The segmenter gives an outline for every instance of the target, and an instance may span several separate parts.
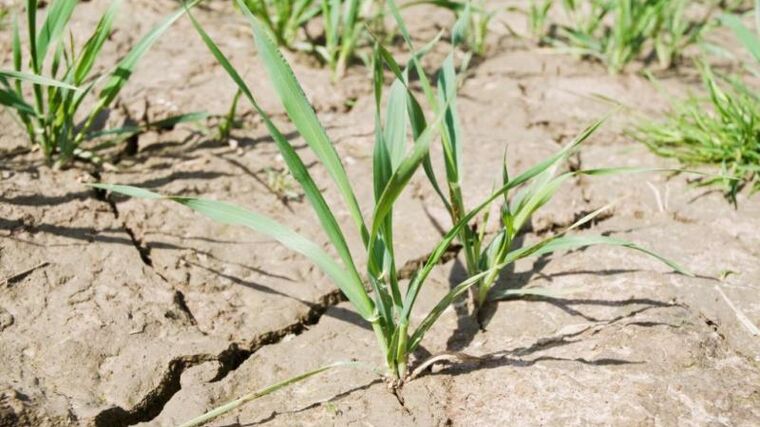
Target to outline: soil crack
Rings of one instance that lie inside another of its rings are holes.
[[[160,415],[166,405],[181,388],[181,376],[189,368],[207,362],[217,362],[219,366],[217,373],[209,382],[218,382],[237,369],[257,351],[264,347],[277,344],[290,335],[299,335],[313,325],[317,324],[328,309],[347,300],[338,288],[323,295],[310,304],[309,310],[292,323],[282,328],[260,334],[246,343],[233,342],[227,348],[216,355],[205,354],[182,356],[172,359],[157,386],[145,395],[142,400],[131,409],[127,409],[117,406],[106,409],[95,416],[94,425],[98,427],[124,427],[152,420]],[[399,271],[399,279],[409,278],[429,255],[411,260],[405,263]],[[195,323],[195,318],[187,305],[183,293],[176,291],[173,302]],[[440,262],[446,262],[456,256],[461,247],[452,245]],[[397,395],[399,402],[406,411],[401,396]]]
[[[142,262],[149,267],[153,267],[150,247],[142,241],[134,230],[122,219],[121,222],[121,226],[128,236],[139,255]],[[108,195],[107,191],[100,189],[95,189],[95,198],[100,201],[107,203],[115,219],[120,220],[120,213],[114,200]],[[100,181],[100,175],[97,173],[90,174],[95,180]]]
[[[328,309],[347,300],[339,289],[334,289],[309,304],[309,310],[285,327],[263,333],[244,343],[232,342],[227,348],[216,355],[210,354],[187,355],[174,358],[169,363],[157,386],[147,393],[136,405],[129,409],[116,406],[103,410],[94,417],[94,425],[100,427],[110,426],[123,427],[153,420],[160,415],[166,405],[181,388],[181,377],[186,370],[201,363],[214,362],[220,364],[217,373],[209,382],[218,382],[237,369],[257,351],[266,346],[277,344],[290,335],[299,335],[318,322]],[[154,269],[149,246],[142,241],[134,230],[122,219],[121,226],[130,238],[143,263]],[[430,256],[430,254],[407,261],[399,270],[398,277],[402,280],[411,278]],[[197,326],[197,322],[185,299],[183,292],[176,291],[173,297],[173,302],[191,324]],[[108,204],[115,218],[120,220],[120,213],[114,200],[103,190],[95,189],[95,198]],[[443,264],[456,257],[462,246],[452,244],[438,262]],[[404,406],[402,397],[397,394],[401,406],[408,412]],[[92,177],[99,181],[99,177],[96,172]]]

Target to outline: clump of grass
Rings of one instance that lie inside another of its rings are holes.
[[[486,41],[488,33],[488,27],[491,20],[500,9],[486,9],[486,0],[466,0],[462,1],[444,0],[415,0],[403,4],[403,7],[409,7],[419,5],[431,5],[447,9],[453,12],[456,16],[459,23],[463,26],[464,44],[471,52],[479,56],[485,55],[487,47]]]
[[[551,31],[547,31],[547,18],[554,2],[543,0],[532,0],[528,14],[530,27],[543,42],[575,54],[596,59],[605,64],[611,73],[621,72],[630,62],[655,56],[662,68],[669,68],[679,59],[686,48],[698,42],[701,36],[709,27],[711,10],[698,20],[688,19],[687,10],[690,0],[592,0],[583,2],[574,0],[562,0],[562,7],[569,23],[558,25]]]
[[[13,71],[7,70],[0,74],[0,104],[15,111],[32,144],[39,146],[46,159],[57,166],[62,166],[77,156],[84,158],[93,158],[94,154],[82,147],[83,143],[104,136],[114,137],[134,134],[134,128],[98,130],[94,128],[97,117],[112,105],[130,77],[140,59],[158,38],[185,12],[183,8],[169,16],[142,38],[112,70],[104,75],[93,75],[93,67],[111,33],[111,28],[121,1],[113,1],[100,19],[96,28],[82,48],[77,51],[71,39],[66,37],[68,23],[77,3],[77,0],[58,0],[51,3],[40,27],[37,22],[38,0],[26,0],[26,16],[28,36],[27,53],[22,50],[20,29],[16,18],[13,23]],[[88,96],[94,96],[94,105],[85,111],[83,107]],[[28,76],[11,82],[7,77],[13,73]],[[28,92],[22,81],[31,83],[31,99],[27,98]],[[174,124],[184,119],[180,118],[169,120]],[[36,76],[36,80],[27,78],[31,75]],[[96,88],[101,88],[99,94],[95,94]],[[57,80],[63,84],[52,84]]]
[[[529,32],[538,38],[542,38],[546,35],[549,13],[554,3],[554,0],[531,0],[527,10]]]
[[[298,33],[307,22],[316,16],[321,12],[319,1],[311,0],[245,0],[244,3],[248,10],[262,22],[279,45],[288,49],[292,49],[297,40]]]
[[[716,75],[708,65],[702,65],[703,84],[707,93],[706,97],[692,95],[683,100],[675,102],[665,120],[648,120],[641,123],[632,131],[632,135],[645,144],[656,154],[677,159],[684,164],[690,166],[705,164],[720,166],[722,172],[721,176],[700,180],[701,185],[718,185],[722,187],[728,199],[735,203],[737,194],[744,186],[749,186],[752,193],[760,190],[760,94],[738,78]],[[756,61],[760,65],[760,38],[742,24],[736,16],[728,15],[722,21],[732,28],[739,39]],[[760,13],[760,1],[758,1],[755,14]],[[760,32],[760,20],[757,26]]]
[[[567,232],[576,228],[581,224],[574,224],[562,233],[530,247],[517,249],[514,245],[517,235],[522,232],[533,214],[551,200],[564,183],[576,175],[598,176],[617,173],[643,172],[643,170],[615,168],[559,172],[559,167],[575,153],[579,145],[601,125],[600,121],[587,128],[573,143],[563,150],[522,175],[511,179],[505,161],[501,179],[501,188],[507,188],[502,195],[501,209],[496,221],[497,231],[490,240],[485,236],[490,214],[486,211],[480,224],[465,222],[459,229],[457,238],[463,249],[466,269],[469,277],[480,277],[472,286],[474,303],[477,310],[485,303],[502,270],[499,266],[511,263],[524,256],[549,253],[556,250],[593,245],[613,245],[641,251],[657,258],[679,271],[683,269],[658,255],[629,242],[605,236],[563,236]],[[434,190],[449,213],[453,225],[462,221],[466,211],[466,205],[462,188],[464,139],[457,110],[457,89],[459,82],[456,76],[453,55],[448,55],[437,77],[438,94],[434,92],[418,60],[412,60],[431,109],[446,118],[440,124],[440,139],[443,152],[446,186],[448,191],[444,191],[438,181],[429,156],[423,160],[425,172]],[[409,47],[413,49],[411,37],[399,17],[398,24]],[[598,211],[579,222],[584,223],[591,220],[602,211]],[[507,294],[490,296],[498,299]],[[455,41],[463,38],[454,36]]]
[[[674,103],[665,120],[647,121],[638,125],[632,135],[645,144],[655,153],[661,156],[675,158],[685,165],[690,166],[705,164],[716,165],[721,168],[721,176],[699,181],[701,185],[720,185],[729,199],[735,203],[737,193],[748,184],[754,192],[760,190],[760,97],[737,80],[721,80],[705,66],[703,80],[708,93],[708,97],[692,96]]]
[[[343,76],[350,62],[357,54],[357,47],[362,40],[368,39],[366,28],[382,17],[382,10],[377,10],[375,0],[245,0],[240,6],[259,19],[279,46],[293,50],[305,50],[316,54],[320,60],[324,62],[332,72],[334,80]],[[324,35],[321,39],[307,38],[298,38],[299,32],[308,22],[321,16]]]
[[[419,346],[428,331],[449,306],[469,289],[489,280],[512,262],[519,259],[592,244],[613,244],[643,250],[629,242],[600,236],[567,236],[563,233],[548,237],[529,247],[515,248],[510,245],[511,229],[519,229],[531,212],[548,200],[568,175],[552,178],[556,165],[568,157],[601,123],[595,123],[571,144],[514,178],[504,173],[501,184],[490,196],[468,211],[463,208],[452,215],[453,224],[406,284],[401,282],[397,268],[394,211],[398,198],[418,170],[429,166],[429,148],[437,131],[447,135],[457,129],[448,123],[455,112],[455,79],[452,54],[444,63],[436,92],[423,73],[418,73],[425,89],[431,96],[435,117],[428,122],[418,101],[408,86],[409,69],[421,70],[420,57],[425,50],[412,50],[411,64],[403,68],[378,42],[373,54],[373,81],[375,100],[375,141],[372,158],[374,206],[369,217],[364,216],[340,158],[288,64],[283,58],[262,23],[247,12],[259,54],[287,115],[335,184],[361,241],[361,255],[366,261],[366,271],[360,274],[356,255],[349,249],[343,229],[336,219],[335,208],[328,205],[298,153],[258,103],[247,85],[215,43],[190,14],[192,22],[206,45],[262,118],[294,179],[299,183],[335,253],[331,255],[323,247],[270,218],[243,208],[222,202],[181,196],[164,196],[140,188],[100,183],[96,187],[135,197],[175,201],[219,222],[245,226],[270,237],[312,261],[344,294],[359,315],[371,325],[384,359],[389,383],[397,387],[408,380],[410,356]],[[534,190],[523,191],[522,202],[515,202],[516,214],[502,215],[510,231],[484,251],[488,259],[471,275],[452,289],[416,325],[411,321],[416,303],[430,274],[457,237],[471,245],[472,221],[509,193],[527,184]],[[410,47],[411,41],[395,3],[390,0],[388,5]],[[395,78],[387,97],[383,96],[385,67],[391,70]],[[592,220],[601,210],[585,216],[565,231],[570,231]],[[597,175],[611,172],[605,169],[574,172]],[[676,264],[644,250],[682,271]],[[449,179],[452,189],[458,181]],[[384,109],[382,99],[388,99]],[[456,206],[462,206],[460,196]]]

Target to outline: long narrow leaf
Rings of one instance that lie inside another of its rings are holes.
[[[79,88],[63,82],[43,76],[30,73],[8,70],[0,70],[0,77],[4,77],[26,81],[40,85],[56,87],[77,91]]]
[[[119,63],[111,75],[100,95],[100,99],[99,103],[100,107],[109,105],[116,97],[131,76],[137,64],[142,57],[166,30],[186,12],[201,0],[195,0],[176,11],[164,19],[138,42]]]
[[[324,372],[337,367],[346,366],[355,362],[339,362],[318,368],[290,378],[272,385],[229,402],[202,415],[180,425],[180,427],[194,427],[202,425],[249,402],[277,391],[283,388]]]
[[[260,106],[245,82],[226,57],[199,24],[192,14],[188,14],[192,23],[204,42],[212,53],[256,110],[262,117],[267,127],[283,157],[292,175],[301,185],[307,198],[312,205],[328,237],[338,252],[344,264],[354,279],[358,291],[363,289],[359,275],[342,231],[333,214],[310,175],[305,165],[285,137],[272,121],[267,113]]]
[[[101,50],[104,43],[107,39],[111,32],[112,23],[121,4],[121,0],[114,0],[99,21],[97,26],[91,37],[84,46],[80,55],[74,74],[74,81],[78,84],[84,80],[94,64],[96,58]]]
[[[288,115],[306,142],[322,162],[336,184],[348,208],[350,213],[366,244],[368,239],[366,227],[363,217],[348,177],[336,151],[306,97],[292,70],[274,44],[256,17],[252,14],[241,0],[237,0],[238,4],[247,16],[253,30],[255,40],[259,53],[274,87]]]
[[[244,226],[270,237],[276,240],[286,247],[305,256],[322,270],[325,274],[331,278],[356,308],[360,315],[368,321],[374,321],[374,307],[365,293],[358,292],[353,279],[344,268],[338,264],[318,245],[287,227],[268,217],[227,203],[197,198],[165,196],[143,189],[131,186],[108,184],[91,184],[93,187],[134,197],[150,199],[163,199],[170,200],[186,206],[201,214],[221,223]]]
[[[36,37],[36,63],[41,67],[50,46],[59,38],[67,24],[76,5],[77,0],[56,0],[50,6],[44,23]]]

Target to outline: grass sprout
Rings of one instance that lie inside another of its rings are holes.
[[[355,57],[357,46],[368,34],[365,28],[381,17],[381,11],[376,10],[376,0],[245,0],[237,7],[245,9],[259,20],[279,46],[292,50],[303,50],[315,53],[328,67],[333,73],[333,78],[337,79],[344,75],[351,60]],[[298,37],[300,31],[308,22],[321,16],[324,33],[324,38],[304,40]]]
[[[686,272],[682,267],[644,248],[629,242],[604,236],[563,236],[568,232],[591,220],[602,211],[597,211],[587,218],[582,219],[558,235],[527,248],[514,248],[515,239],[527,224],[534,213],[548,202],[567,180],[577,175],[598,176],[620,173],[645,172],[641,170],[615,168],[581,170],[559,173],[559,166],[573,155],[580,145],[602,124],[601,120],[590,126],[563,150],[515,178],[510,178],[505,159],[500,185],[503,190],[497,233],[489,242],[486,238],[485,231],[489,216],[487,211],[479,228],[467,221],[458,228],[458,239],[463,248],[466,269],[469,277],[481,277],[472,286],[475,305],[477,309],[485,303],[505,264],[509,264],[522,257],[522,254],[550,253],[561,247],[572,248],[601,244],[620,246],[639,251],[658,258],[677,271]],[[424,161],[424,170],[434,190],[449,213],[453,225],[462,223],[466,210],[462,188],[464,140],[457,110],[457,80],[452,54],[448,56],[438,74],[437,82],[438,94],[434,92],[418,60],[412,59],[431,109],[446,118],[439,124],[447,190],[443,192],[428,155]],[[409,48],[413,50],[412,39],[398,15],[398,24]],[[412,127],[416,135],[424,128],[424,119]],[[510,198],[510,190],[516,193]]]
[[[702,77],[707,96],[691,95],[686,99],[675,102],[664,120],[644,120],[631,132],[634,137],[645,144],[656,154],[677,159],[682,163],[689,166],[704,164],[720,166],[722,176],[701,180],[700,185],[720,185],[729,200],[736,204],[736,195],[744,186],[749,186],[752,193],[760,190],[760,96],[756,90],[738,78],[718,75],[707,65],[702,65]],[[728,14],[722,21],[734,31],[737,37],[756,61],[756,65],[760,65],[760,38],[742,24],[738,17]],[[760,13],[760,2],[758,0],[755,13]]]
[[[461,27],[461,35],[464,40],[453,40],[453,44],[463,44],[467,46],[471,52],[479,56],[485,55],[487,46],[486,41],[488,33],[488,26],[492,19],[500,9],[494,9],[492,10],[486,9],[486,0],[468,0],[464,1],[444,0],[416,0],[402,4],[404,8],[419,5],[431,5],[444,8],[454,12]]]
[[[194,427],[203,425],[217,417],[236,409],[244,404],[273,393],[283,388],[338,367],[346,366],[353,364],[350,362],[337,362],[304,373],[279,382],[231,401],[187,422],[183,423],[178,427]]]
[[[312,0],[245,0],[244,3],[248,10],[262,22],[279,45],[291,49],[293,48],[297,38],[299,30],[311,19],[318,15],[321,11],[318,1]]]
[[[452,226],[436,244],[408,282],[400,280],[395,252],[394,217],[397,201],[416,172],[429,166],[429,149],[437,133],[449,134],[458,128],[447,124],[455,113],[453,53],[445,60],[436,89],[420,72],[420,81],[433,100],[434,116],[429,122],[408,83],[411,70],[421,70],[420,60],[426,49],[414,50],[395,1],[389,0],[387,4],[411,50],[411,63],[406,66],[399,65],[388,51],[377,42],[373,54],[373,86],[375,98],[375,140],[372,157],[374,205],[369,216],[364,215],[338,153],[303,92],[302,88],[261,21],[241,7],[250,22],[258,52],[274,89],[290,120],[328,174],[344,205],[340,207],[329,206],[300,156],[259,104],[254,95],[231,63],[192,15],[188,14],[198,34],[262,119],[293,178],[300,186],[330,244],[329,250],[269,217],[225,202],[183,196],[165,196],[142,188],[112,184],[94,184],[99,188],[133,197],[176,202],[218,222],[247,227],[276,241],[310,260],[340,289],[358,314],[371,325],[384,361],[389,383],[397,388],[409,379],[409,357],[419,347],[428,331],[451,304],[471,288],[479,286],[518,259],[595,244],[609,244],[639,249],[660,259],[679,271],[685,271],[674,263],[629,242],[603,236],[570,236],[563,233],[548,237],[529,247],[515,248],[510,245],[511,231],[484,252],[490,257],[487,264],[479,264],[476,271],[448,292],[417,322],[411,321],[416,303],[429,276],[458,237],[470,245],[474,229],[470,224],[495,203],[502,203],[508,193],[529,184],[532,190],[522,191],[520,201],[513,200],[514,212],[503,216],[518,231],[533,211],[543,204],[570,175],[562,174],[553,178],[558,163],[566,159],[602,122],[595,123],[573,142],[548,158],[514,177],[505,176],[496,190],[470,210],[459,209],[462,197],[458,198]],[[361,241],[361,255],[352,252],[335,214],[345,208]],[[602,209],[583,217],[565,231],[571,231],[594,219]],[[387,67],[395,78],[386,96],[384,74]],[[613,171],[599,169],[573,173],[603,175]],[[366,260],[366,270],[360,273],[359,263]],[[456,189],[457,180],[449,179],[450,187]],[[536,293],[536,288],[524,292]]]
[[[78,2],[74,0],[58,0],[50,4],[41,23],[37,22],[38,0],[26,0],[26,17],[28,36],[27,53],[22,50],[20,29],[16,18],[13,22],[13,70],[0,70],[0,104],[15,111],[32,144],[39,146],[47,161],[60,168],[74,157],[95,158],[93,153],[82,148],[82,143],[101,137],[128,136],[134,133],[134,129],[95,130],[95,124],[100,114],[110,107],[131,76],[139,60],[155,42],[184,12],[184,8],[172,13],[142,38],[112,70],[104,75],[93,75],[94,64],[111,33],[111,29],[121,1],[113,1],[100,19],[95,29],[81,49],[75,48],[72,37],[65,37],[70,18]],[[94,105],[85,112],[83,106],[90,95],[95,98]],[[31,83],[31,89],[26,88],[23,83]],[[96,87],[101,91],[95,95]],[[188,120],[196,116],[185,116]]]
[[[237,114],[238,104],[242,93],[239,89],[233,97],[229,108],[227,114],[222,117],[221,118],[217,126],[217,138],[219,141],[226,142],[230,140],[232,129],[239,128],[241,124],[238,120]]]
[[[669,68],[680,58],[687,47],[696,44],[702,35],[710,27],[712,7],[698,19],[689,19],[690,0],[593,0],[587,1],[565,0],[561,2],[568,21],[566,25],[557,25],[553,31],[547,31],[547,18],[554,3],[546,0],[532,0],[528,12],[529,26],[539,39],[564,51],[598,60],[605,64],[611,73],[621,72],[632,61],[656,57],[661,68]]]

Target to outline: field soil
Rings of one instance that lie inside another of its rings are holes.
[[[661,173],[575,179],[537,216],[521,239],[528,243],[560,230],[595,209],[617,200],[610,212],[579,234],[602,233],[635,241],[681,263],[695,273],[695,277],[680,276],[642,253],[605,246],[523,261],[503,273],[498,289],[540,287],[557,291],[555,296],[522,298],[489,303],[476,319],[464,299],[447,310],[414,357],[415,364],[443,351],[461,355],[437,363],[394,394],[372,369],[382,367],[373,332],[307,260],[248,230],[214,223],[172,203],[138,200],[97,193],[84,184],[97,181],[137,185],[170,194],[199,196],[236,203],[273,217],[321,243],[327,243],[310,208],[282,171],[285,166],[260,120],[241,99],[242,126],[229,144],[216,141],[213,128],[193,124],[139,136],[137,154],[123,156],[103,170],[82,163],[58,172],[46,166],[7,111],[0,118],[0,426],[172,426],[234,398],[326,363],[355,359],[360,365],[337,369],[265,397],[210,423],[214,426],[293,425],[437,426],[538,425],[673,425],[760,426],[760,338],[755,327],[760,324],[760,198],[741,193],[735,208],[717,190],[694,186],[689,176]],[[507,12],[493,21],[488,56],[475,62],[464,80],[458,105],[465,134],[464,188],[468,206],[474,206],[498,183],[505,148],[511,173],[515,175],[560,148],[590,123],[615,109],[597,94],[633,108],[616,112],[573,159],[573,167],[641,166],[671,168],[679,165],[655,156],[625,135],[632,116],[663,113],[672,97],[700,88],[698,74],[690,65],[659,74],[665,93],[637,74],[609,75],[603,66],[550,52],[509,34],[506,24],[521,32],[525,19]],[[192,111],[225,114],[236,89],[185,19],[181,20],[148,52],[108,120],[113,124]],[[287,56],[341,156],[365,212],[370,213],[374,103],[368,70],[358,64],[337,84],[308,56],[292,53]],[[244,75],[261,103],[280,123],[308,165],[315,159],[289,123],[265,77],[246,24],[227,2],[213,1],[194,14]],[[399,259],[411,262],[426,255],[451,222],[422,174],[414,179],[395,212]],[[113,37],[98,65],[106,69],[155,23],[176,7],[178,2],[137,0],[124,3]],[[461,260],[451,256],[428,281],[413,320],[418,322],[465,273]],[[413,34],[420,45],[454,22],[452,16],[440,10],[421,8],[406,11]],[[85,39],[107,1],[82,2],[74,15],[75,38]],[[310,168],[331,206],[343,206],[324,169],[316,165]],[[425,60],[432,71],[450,48],[444,42]],[[0,32],[0,58],[8,65],[10,30]],[[347,210],[337,208],[343,229],[354,230]],[[359,238],[352,230],[348,236],[357,254]]]

